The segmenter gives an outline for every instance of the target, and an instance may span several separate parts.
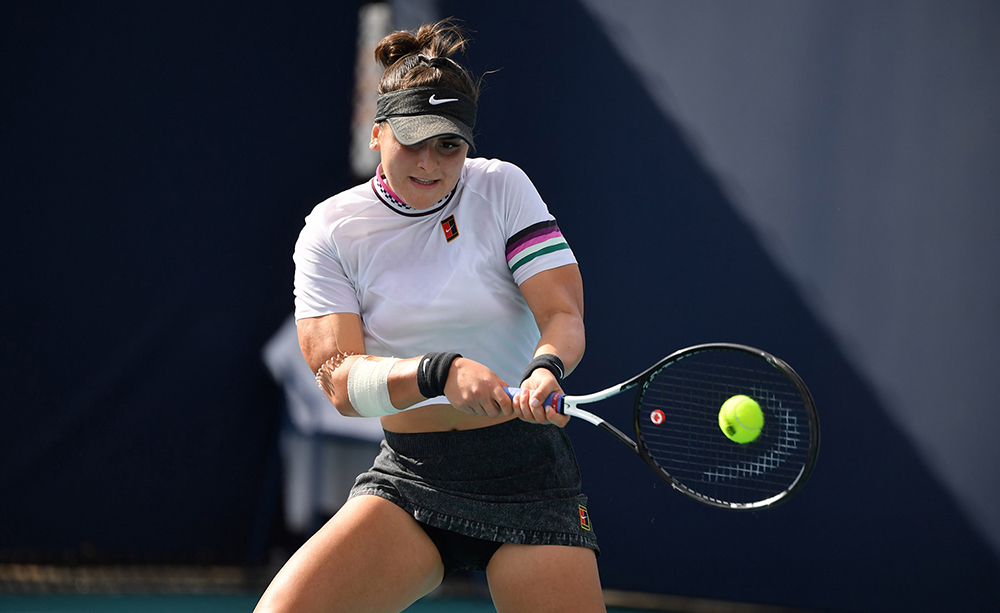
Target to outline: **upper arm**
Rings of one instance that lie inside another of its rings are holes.
[[[503,212],[503,223],[506,234],[505,257],[513,277],[534,317],[541,336],[535,353],[554,353],[560,357],[569,371],[581,359],[585,343],[583,321],[583,284],[576,258],[545,203],[526,174],[514,165],[504,163],[501,168],[503,196],[500,200]]]
[[[327,360],[340,353],[365,353],[363,330],[355,288],[346,270],[332,236],[336,220],[330,217],[330,212],[325,203],[315,208],[306,219],[296,243],[293,258],[295,265],[294,285],[296,325],[300,348],[305,359],[314,372]]]
[[[293,254],[294,269],[294,293],[295,317],[300,322],[310,319],[323,319],[331,313],[360,313],[360,308],[355,285],[349,272],[350,266],[345,264],[334,239],[336,220],[327,219],[330,214],[324,206],[320,205],[308,216],[296,242]]]
[[[356,313],[334,313],[317,317],[300,319],[296,322],[298,338],[301,350],[306,361],[314,372],[331,357],[339,353],[361,354],[366,353],[361,318]]]
[[[502,163],[499,167],[501,171],[497,173],[501,179],[495,186],[498,206],[502,213],[502,223],[505,236],[505,257],[515,282],[520,286],[537,274],[562,266],[576,263],[575,256],[544,201],[531,181],[521,169],[509,163]]]
[[[525,280],[520,286],[521,291],[541,330],[543,323],[556,313],[562,313],[578,317],[582,322],[584,305],[582,277],[578,265],[569,264],[540,272]]]
[[[569,264],[537,273],[520,284],[521,291],[534,317],[540,333],[540,338],[535,354],[551,353],[560,357],[568,375],[582,359],[585,348],[585,329],[583,319],[583,283],[577,264]]]

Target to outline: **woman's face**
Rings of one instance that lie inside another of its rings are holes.
[[[394,136],[388,123],[374,124],[370,148],[381,152],[382,170],[391,189],[408,205],[419,210],[430,208],[454,189],[460,179],[469,146],[462,138],[449,136],[435,137],[410,146],[401,145]]]

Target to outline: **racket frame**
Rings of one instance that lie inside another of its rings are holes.
[[[810,392],[799,375],[787,363],[765,351],[748,346],[734,343],[706,343],[681,349],[672,353],[637,375],[622,383],[591,394],[577,396],[561,394],[552,394],[545,403],[554,406],[557,412],[586,421],[607,431],[633,451],[663,479],[678,491],[700,502],[719,508],[738,510],[751,510],[771,507],[786,500],[804,485],[814,468],[819,448],[819,423],[814,401]],[[809,446],[808,456],[799,473],[785,490],[765,499],[747,503],[720,500],[700,493],[677,480],[651,457],[643,440],[640,424],[640,408],[642,404],[642,386],[661,370],[674,363],[698,352],[728,350],[748,353],[762,359],[787,377],[800,394],[808,414]],[[610,398],[636,387],[641,387],[634,400],[633,421],[635,429],[635,440],[602,418],[580,407]]]

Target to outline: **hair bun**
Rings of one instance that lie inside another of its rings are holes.
[[[402,30],[390,33],[378,43],[374,51],[375,58],[385,69],[377,90],[379,95],[400,89],[425,86],[448,87],[467,94],[474,100],[478,100],[479,86],[465,68],[451,57],[464,51],[469,42],[461,26],[453,20],[444,20],[436,23],[423,25],[415,32]]]
[[[377,46],[375,50],[375,58],[384,68],[388,68],[403,58],[413,54],[418,53],[421,49],[416,37],[411,32],[405,31],[398,31],[390,34],[383,39]]]
[[[404,58],[417,53],[432,57],[449,58],[453,55],[464,51],[468,42],[460,26],[450,20],[444,20],[434,24],[425,24],[415,32],[403,30],[390,33],[375,47],[375,58],[383,67],[387,68]]]

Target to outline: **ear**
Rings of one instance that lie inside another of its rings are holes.
[[[380,150],[380,142],[379,140],[381,132],[381,128],[379,123],[375,123],[373,126],[371,140],[369,144],[369,148],[374,151]]]

